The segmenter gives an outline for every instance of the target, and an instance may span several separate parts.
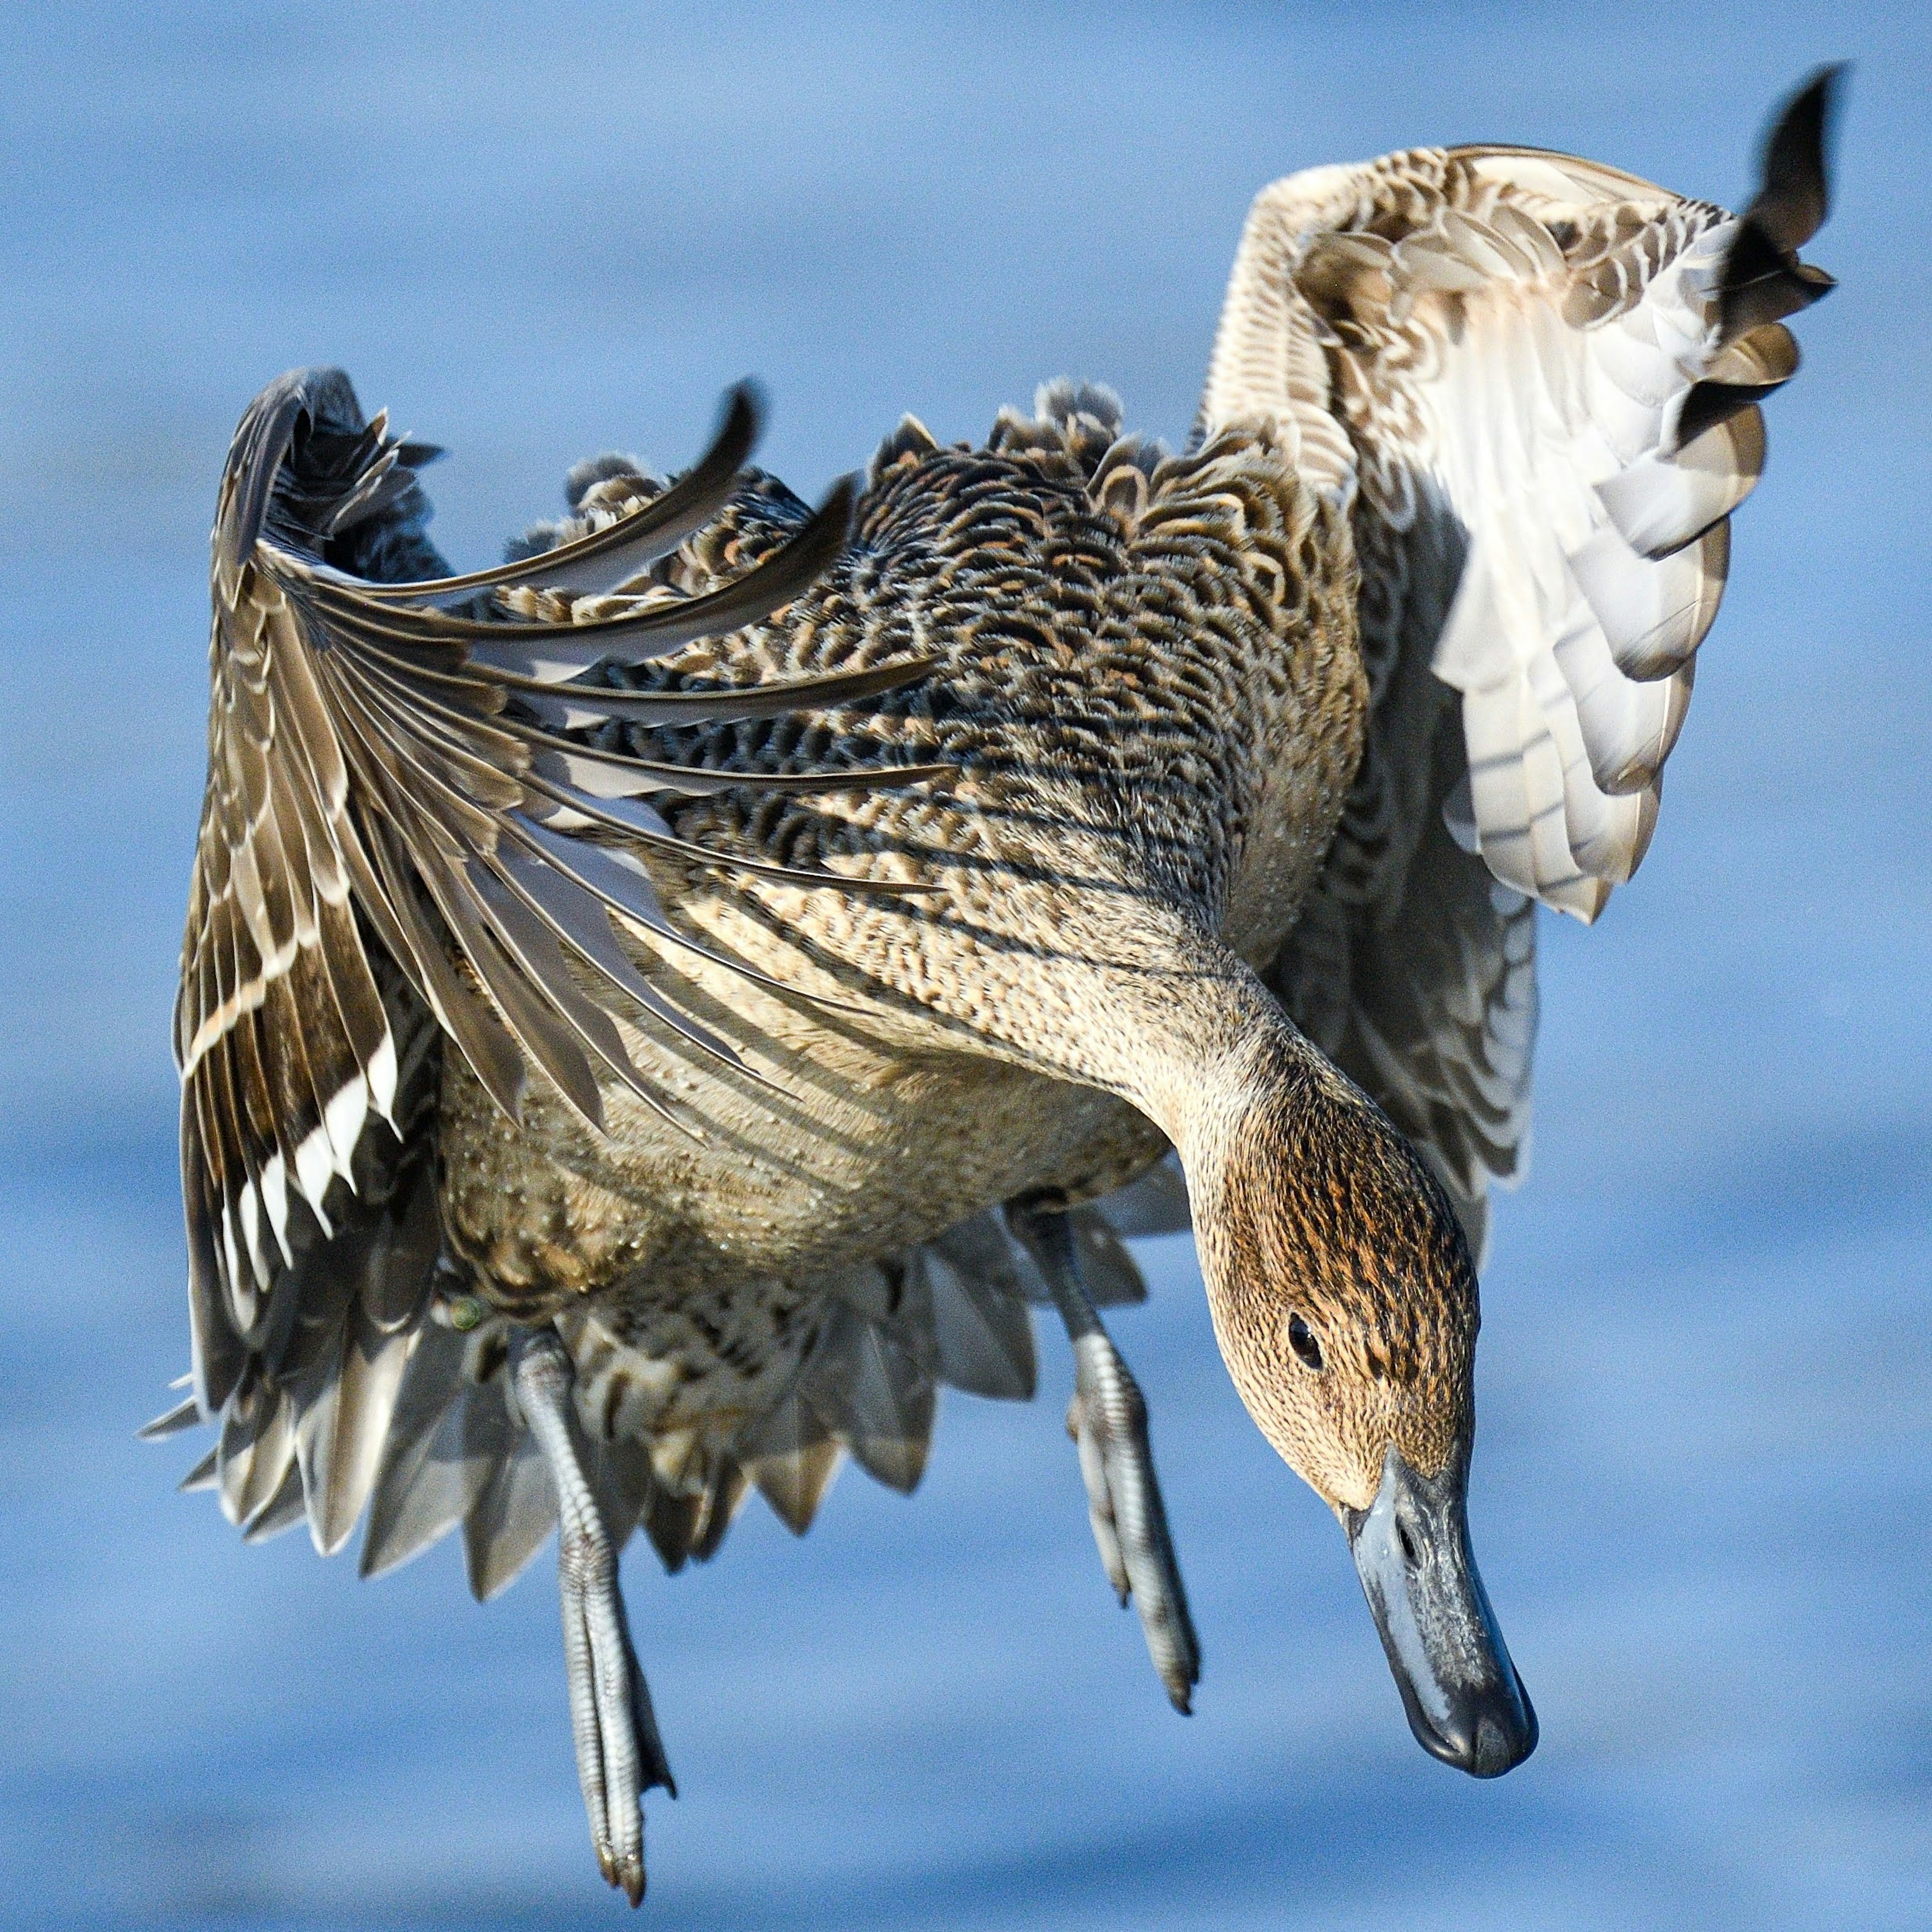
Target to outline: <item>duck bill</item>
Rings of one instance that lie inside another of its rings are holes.
[[[1530,1756],[1538,1739],[1538,1720],[1500,1633],[1471,1550],[1466,1506],[1466,1456],[1459,1456],[1436,1478],[1419,1476],[1390,1447],[1376,1497],[1369,1510],[1343,1513],[1357,1568],[1414,1734],[1430,1754],[1479,1778],[1498,1777]]]

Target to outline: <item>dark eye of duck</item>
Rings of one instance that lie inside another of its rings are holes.
[[[1291,1316],[1287,1329],[1288,1343],[1298,1359],[1312,1371],[1319,1372],[1324,1366],[1323,1355],[1317,1340],[1306,1321],[1298,1313]]]

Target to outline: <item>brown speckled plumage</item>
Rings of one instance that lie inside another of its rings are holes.
[[[1231,925],[1268,957],[1318,861],[1358,748],[1364,689],[1351,644],[1350,584],[1336,525],[1250,434],[1148,468],[1146,509],[1136,523],[1110,511],[1091,477],[1113,428],[1089,418],[1064,436],[1007,419],[986,451],[909,451],[885,465],[860,504],[854,550],[779,624],[734,640],[706,676],[732,682],[821,672],[916,648],[940,652],[932,675],[857,718],[715,729],[680,744],[638,742],[638,750],[748,775],[867,761],[884,746],[958,769],[949,787],[770,805],[751,790],[683,806],[670,815],[681,835],[711,849],[934,883],[932,895],[884,902],[688,874],[663,883],[684,919],[785,981],[863,1007],[865,1019],[732,994],[779,1093],[707,1072],[687,1096],[708,1142],[627,1117],[604,1148],[554,1114],[574,1176],[634,1200],[605,1280],[641,1261],[636,1233],[676,1194],[690,1216],[649,1261],[674,1280],[768,1267],[824,1270],[926,1238],[974,1208],[1040,1186],[1091,1193],[1155,1149],[1120,1112],[1063,1081],[1125,1082],[1126,1046],[1094,1033],[1078,1002],[1113,984],[1126,1003],[1159,998],[1176,969],[1217,970],[1211,942]],[[462,1206],[469,1148],[505,1137],[459,1079],[444,1103],[460,1117],[443,1135],[460,1240],[470,1251],[549,1229],[520,1203],[484,1228],[506,1177],[483,1155],[475,1219]],[[758,487],[740,496],[724,527],[741,555],[776,542],[799,510]],[[1124,1161],[1068,1143],[1118,1132],[1133,1148]],[[850,1179],[826,1176],[826,1139],[849,1149]],[[542,1268],[531,1254],[491,1270],[521,1284]],[[753,1132],[736,1115],[763,1108],[784,1123]],[[584,1216],[601,1220],[609,1204],[584,1188]],[[747,1134],[768,1159],[745,1174]],[[913,1172],[925,1186],[881,1186]],[[560,1277],[560,1295],[593,1284]]]
[[[1132,1386],[1094,1310],[1143,1291],[1116,1229],[1185,1225],[1167,1152],[1178,1155],[1222,1354],[1263,1432],[1346,1522],[1419,1738],[1486,1776],[1533,1748],[1535,1723],[1474,1576],[1462,1511],[1487,1186],[1520,1168],[1534,1025],[1534,904],[1592,917],[1640,862],[1728,562],[1727,521],[1762,466],[1761,400],[1797,366],[1786,317],[1829,286],[1795,253],[1823,219],[1826,75],[1794,100],[1768,148],[1766,188],[1742,218],[1587,162],[1508,148],[1422,150],[1279,182],[1256,199],[1235,266],[1192,446],[1178,455],[1127,435],[1109,394],[1056,383],[977,448],[941,448],[910,418],[817,512],[744,464],[757,412],[740,392],[710,452],[670,484],[607,458],[573,472],[568,518],[533,530],[500,571],[447,577],[414,472],[434,453],[366,422],[339,371],[284,377],[242,419],[215,527],[209,779],[176,1008],[196,1388],[157,1431],[219,1418],[220,1442],[196,1473],[251,1538],[306,1520],[326,1552],[369,1510],[364,1570],[392,1568],[460,1523],[478,1596],[506,1586],[558,1522],[580,1772],[606,1877],[641,1894],[638,1794],[670,1776],[604,1564],[640,1525],[670,1568],[714,1552],[750,1487],[802,1531],[844,1454],[904,1490],[924,1468],[938,1384],[1025,1397],[1036,1380],[1027,1301],[1052,1299],[1076,1345],[1075,1431],[1102,1557],[1124,1597],[1130,1569],[1168,1693],[1184,1709],[1198,1666]]]
[[[886,445],[859,506],[852,549],[783,619],[659,674],[654,683],[739,684],[842,670],[914,650],[938,657],[931,676],[852,715],[628,736],[638,754],[749,775],[868,764],[884,752],[957,768],[948,786],[773,804],[747,789],[670,812],[680,836],[714,850],[932,883],[932,893],[883,902],[667,870],[659,886],[692,928],[784,982],[845,1004],[830,1011],[677,965],[691,1010],[734,1033],[767,1087],[683,1054],[667,1080],[700,1139],[615,1096],[607,1142],[540,1090],[514,1127],[460,1066],[446,1070],[441,1136],[448,1234],[485,1300],[520,1318],[553,1315],[590,1294],[598,1326],[681,1366],[652,1426],[699,1426],[716,1460],[747,1420],[746,1386],[766,1391],[765,1347],[804,1350],[808,1324],[732,1363],[676,1312],[680,1297],[739,1288],[745,1314],[932,1237],[986,1204],[1042,1191],[1077,1200],[1107,1192],[1158,1157],[1165,1141],[1131,1103],[1147,1012],[1186,1010],[1234,965],[1222,934],[1265,960],[1313,874],[1358,755],[1365,688],[1352,646],[1353,577],[1340,520],[1282,467],[1266,436],[1237,432],[1180,458],[1120,440],[1110,402],[1059,394],[1043,421],[1005,416],[984,449],[940,449],[909,424]],[[658,573],[680,594],[703,594],[796,532],[805,508],[766,479],[754,479],[716,524]],[[633,1055],[657,1074],[676,1048],[660,1028]],[[644,485],[602,484],[591,514]],[[587,1400],[586,1422],[643,1410]]]

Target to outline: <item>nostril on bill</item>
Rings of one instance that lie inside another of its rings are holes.
[[[1419,1475],[1391,1446],[1374,1503],[1348,1520],[1352,1552],[1414,1735],[1431,1756],[1479,1778],[1498,1777],[1528,1757],[1538,1741],[1536,1717],[1502,1639],[1469,1547],[1461,1464],[1426,1478]]]

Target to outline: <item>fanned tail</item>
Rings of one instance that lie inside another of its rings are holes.
[[[225,1512],[255,1541],[310,1518],[323,1554],[340,1550],[366,1503],[360,1574],[385,1575],[461,1528],[471,1591],[482,1601],[501,1593],[533,1558],[556,1523],[556,1498],[544,1462],[507,1394],[508,1330],[440,1266],[422,1219],[428,1186],[417,1176],[357,1238],[366,1259],[354,1286],[346,1270],[322,1313],[305,1319],[300,1354],[250,1366],[223,1420],[220,1440],[182,1486],[218,1488]],[[644,1441],[608,1441],[574,1425],[606,1526],[619,1549],[641,1527],[668,1571],[712,1556],[753,1488],[795,1534],[805,1533],[847,1456],[884,1484],[908,1492],[923,1475],[941,1384],[990,1400],[1030,1400],[1037,1378],[1030,1306],[1050,1300],[1033,1259],[991,1208],[901,1256],[852,1269],[825,1288],[811,1337],[782,1393],[722,1442],[682,1444],[666,1460]],[[1068,1219],[1096,1300],[1112,1306],[1144,1300],[1146,1286],[1122,1238],[1186,1228],[1185,1190],[1172,1158],[1113,1197],[1070,1210]],[[571,1338],[586,1387],[594,1391],[611,1345],[578,1324]],[[190,1402],[159,1416],[142,1435],[164,1440],[199,1420]]]

